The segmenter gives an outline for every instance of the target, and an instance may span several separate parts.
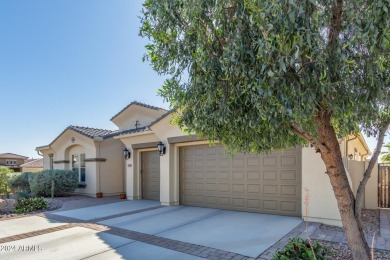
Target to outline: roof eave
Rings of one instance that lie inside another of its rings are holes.
[[[358,137],[361,142],[362,143],[364,147],[367,151],[368,154],[367,155],[371,156],[372,154],[372,153],[367,144],[364,137],[363,138],[362,134],[359,134]]]
[[[34,150],[38,151],[47,150],[51,149],[50,145],[46,145],[48,146],[35,147],[37,148]]]
[[[137,136],[146,135],[153,134],[155,133],[151,130],[148,130],[146,131],[133,133],[120,135],[113,137],[115,139],[120,139],[132,137]]]

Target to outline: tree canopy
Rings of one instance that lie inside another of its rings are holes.
[[[372,171],[390,121],[389,105],[390,87],[389,81],[390,19],[390,0],[163,0],[145,0],[140,34],[151,39],[145,59],[149,60],[156,71],[169,77],[159,92],[176,110],[175,119],[180,127],[211,141],[220,141],[232,151],[261,152],[310,143],[320,154],[326,168],[337,202],[349,245],[354,259],[369,259],[369,248],[364,236],[360,216],[364,188]],[[349,184],[339,145],[339,138],[359,131],[359,127],[369,135],[377,135],[378,141],[377,148],[359,186],[356,200]]]
[[[363,128],[368,134],[375,134],[381,121],[380,113],[388,114],[389,78],[389,13],[390,4],[388,0],[368,1],[359,0],[351,1],[320,1],[310,0],[304,1],[282,0],[278,1],[232,0],[165,0],[157,1],[147,0],[144,4],[141,35],[152,39],[152,43],[148,45],[146,59],[150,60],[155,70],[170,76],[159,93],[178,110],[177,122],[181,126],[210,140],[219,140],[234,150],[255,151],[264,151],[304,144],[318,135],[318,117],[322,114],[329,114],[333,125],[339,137]]]

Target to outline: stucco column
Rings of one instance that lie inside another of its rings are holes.
[[[178,175],[177,177],[174,170],[175,164],[177,154],[174,145],[170,145],[166,139],[161,142],[163,142],[166,147],[166,154],[160,157],[160,197],[161,205],[168,206],[179,205],[179,202],[177,194],[178,186]]]
[[[131,158],[125,160],[126,184],[126,195],[128,200],[135,200],[140,199],[140,197],[138,193],[138,189],[136,188],[137,184],[137,166],[138,157],[139,157],[137,152],[133,150],[132,152],[131,150]]]

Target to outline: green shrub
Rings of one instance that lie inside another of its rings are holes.
[[[78,185],[78,175],[76,172],[68,170],[48,170],[37,173],[31,174],[29,177],[29,181],[31,192],[33,196],[51,196],[51,184],[53,178],[54,180],[54,196],[63,196],[67,193],[74,192]]]
[[[329,250],[323,245],[317,242],[312,243],[312,249],[310,244],[301,238],[296,238],[290,239],[289,243],[280,251],[276,252],[272,259],[275,260],[311,260],[315,259],[320,260],[324,260],[326,256],[329,256],[330,254],[334,254],[334,252]],[[315,258],[313,255],[313,250],[315,254]]]
[[[32,173],[26,173],[15,174],[9,178],[11,179],[8,180],[8,184],[11,189],[14,193],[23,192],[30,192],[29,177],[29,175]]]
[[[17,213],[25,213],[32,212],[38,210],[42,210],[48,208],[48,203],[42,198],[21,198],[20,200],[19,198],[14,208],[14,212]]]
[[[22,199],[22,198],[24,199],[32,197],[30,192],[28,191],[20,191],[16,193],[16,194],[18,198],[18,199]]]
[[[0,166],[0,194],[7,194],[8,197],[8,187],[7,183],[8,183],[9,174],[13,172],[12,170],[7,167],[3,166]]]

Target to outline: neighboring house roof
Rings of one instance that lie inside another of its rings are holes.
[[[20,166],[20,167],[29,168],[43,168],[43,158],[39,159],[35,159],[29,162],[25,163],[21,165]]]
[[[24,156],[11,153],[2,153],[1,155],[0,153],[0,158],[5,159],[21,159],[25,160],[29,158],[25,156]]]
[[[111,118],[111,121],[121,114],[131,106],[136,105],[150,109],[160,111],[166,111],[166,109],[161,108],[149,105],[141,102],[135,101],[133,101],[119,112]]]

